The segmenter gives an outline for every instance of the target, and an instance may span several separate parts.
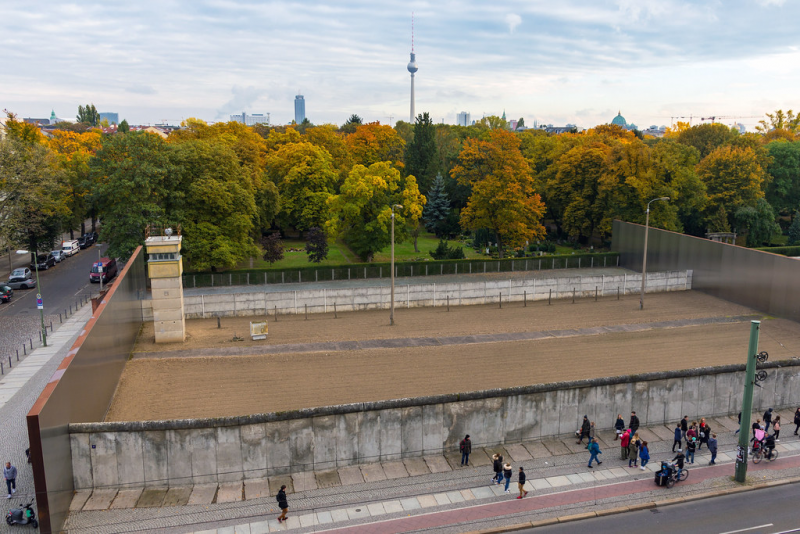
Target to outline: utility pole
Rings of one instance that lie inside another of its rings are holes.
[[[395,215],[394,211],[396,207],[402,210],[403,206],[399,204],[391,205],[391,280],[390,309],[390,325],[394,327],[394,306],[395,298],[394,300],[395,290],[395,261],[394,254],[395,242],[394,233]]]
[[[753,389],[755,381],[755,375],[758,353],[758,345],[760,325],[760,321],[754,319],[751,323],[751,328],[746,367],[743,399],[741,410],[741,417],[737,455],[735,466],[735,482],[744,483],[746,479],[748,454],[748,448],[751,431],[750,424],[752,409]]]

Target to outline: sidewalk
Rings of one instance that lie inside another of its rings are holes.
[[[587,470],[588,453],[571,436],[474,450],[469,468],[459,468],[460,453],[340,468],[334,471],[295,474],[228,484],[173,488],[142,488],[98,490],[76,494],[67,527],[74,532],[119,532],[145,529],[159,532],[254,533],[284,531],[303,532],[343,529],[354,532],[406,532],[410,530],[437,528],[455,532],[523,522],[546,515],[583,512],[598,506],[616,507],[640,499],[653,501],[724,486],[732,473],[736,440],[733,431],[737,426],[734,418],[707,419],[721,444],[716,466],[708,467],[708,451],[698,453],[689,478],[671,490],[654,486],[653,478],[661,459],[671,459],[672,429],[664,425],[640,429],[640,436],[649,442],[652,460],[645,471],[627,467],[627,461],[619,461],[619,448],[610,431],[599,431],[603,465]],[[773,478],[800,474],[800,441],[789,432],[778,446],[782,456],[776,461],[750,465],[750,473],[761,472]],[[512,462],[514,474],[508,495],[489,481],[492,474],[489,458],[496,451]],[[275,494],[282,483],[288,486],[290,516],[288,522],[278,525]],[[526,468],[528,497],[517,501],[516,473],[520,464]],[[782,419],[790,422],[792,413],[781,413]]]

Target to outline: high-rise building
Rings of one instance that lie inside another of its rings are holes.
[[[116,112],[100,112],[99,115],[101,123],[105,119],[108,121],[109,125],[119,125],[119,117],[118,119],[119,114]]]
[[[299,125],[304,121],[306,117],[305,108],[304,96],[300,94],[296,95],[294,104],[295,108],[295,123]]]
[[[230,115],[230,121],[234,122],[238,122],[244,124],[248,126],[252,126],[258,124],[269,124],[270,114],[268,113],[264,114],[256,113],[249,115],[243,111],[242,114]]]
[[[469,112],[463,111],[457,114],[457,125],[462,126],[470,126],[471,122],[471,116]]]

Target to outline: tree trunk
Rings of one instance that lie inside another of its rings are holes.
[[[72,228],[71,227],[69,231],[70,233],[70,240],[74,240],[74,229]]]
[[[81,223],[81,234],[82,236],[86,234],[86,227],[85,218]]]

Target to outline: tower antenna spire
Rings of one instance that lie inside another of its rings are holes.
[[[412,28],[411,51],[413,54],[414,50],[414,14],[412,11]]]

